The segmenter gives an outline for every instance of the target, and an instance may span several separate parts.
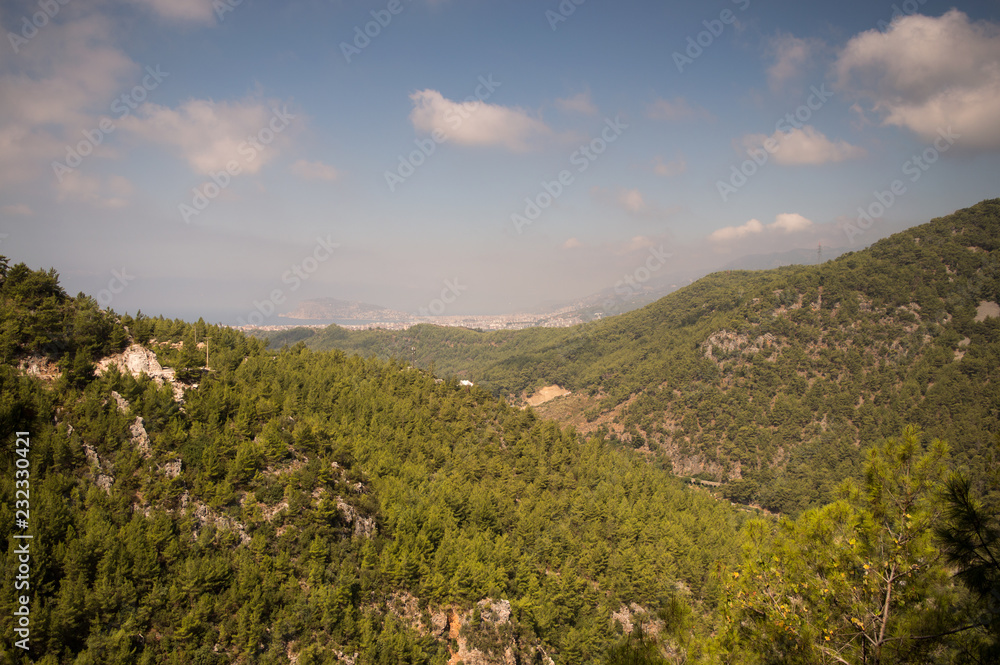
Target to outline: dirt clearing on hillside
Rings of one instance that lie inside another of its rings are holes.
[[[571,394],[571,391],[565,389],[555,384],[543,387],[538,390],[526,400],[529,406],[536,407],[558,397],[560,397]]]
[[[976,323],[984,321],[988,318],[995,317],[1000,317],[1000,304],[996,303],[996,302],[982,301],[977,308],[977,315],[975,318]]]

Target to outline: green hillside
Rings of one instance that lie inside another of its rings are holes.
[[[497,662],[507,654],[518,663],[600,663],[611,653],[631,653],[623,626],[655,622],[661,648],[694,657],[707,648],[708,620],[724,592],[715,573],[719,564],[735,565],[742,513],[597,437],[587,439],[499,400],[479,388],[468,389],[396,363],[296,348],[273,353],[231,329],[100,311],[89,296],[69,297],[58,285],[57,274],[2,264],[0,291],[3,361],[0,365],[0,413],[5,451],[0,464],[3,593],[0,597],[0,663],[85,664],[392,663]],[[145,361],[138,377],[107,360]],[[29,640],[17,646],[15,629],[24,626]]]
[[[827,501],[841,478],[859,474],[864,445],[899,432],[905,423],[918,424],[930,435],[949,438],[958,466],[980,467],[985,443],[1000,426],[1000,318],[976,319],[980,302],[1000,302],[1000,200],[993,199],[886,238],[868,248],[816,266],[794,266],[765,271],[731,271],[710,275],[640,310],[575,328],[488,332],[420,325],[405,331],[350,332],[335,326],[313,334],[297,330],[273,337],[272,346],[291,338],[315,349],[338,349],[365,356],[397,358],[443,375],[455,375],[515,401],[542,385],[557,384],[575,393],[539,407],[538,412],[642,450],[671,465],[677,473],[725,483],[725,496],[790,514]]]
[[[824,475],[832,500],[786,520],[735,506],[675,477],[667,451],[652,432],[588,437],[488,393],[398,362],[294,346],[276,352],[232,329],[100,310],[92,297],[66,295],[56,273],[0,261],[0,422],[3,428],[0,577],[8,593],[0,594],[0,663],[53,665],[374,664],[791,663],[988,663],[1000,656],[1000,439],[985,436],[979,448],[946,444],[911,426],[852,445],[807,422],[798,451],[821,444],[844,466]],[[758,281],[758,293],[793,276],[808,295],[810,273],[795,270],[743,275],[744,292],[725,294],[731,275],[714,275],[674,301],[638,312],[627,340],[620,320],[596,326],[560,348],[575,375],[608,380],[589,397],[597,406],[630,418],[674,376],[690,376],[699,399],[684,405],[699,426],[725,432],[711,400],[761,382],[749,405],[774,391],[776,403],[805,404],[812,384],[845,382],[864,372],[807,345],[820,334],[830,350],[845,344],[828,319],[868,336],[855,353],[876,354],[896,383],[863,387],[880,401],[926,362],[929,380],[945,380],[947,367],[976,383],[967,413],[988,413],[993,366],[981,358],[996,340],[994,319],[976,323],[971,302],[992,296],[985,278],[967,278],[943,302],[926,283],[912,282],[910,316],[890,319],[891,293],[876,302],[861,280],[854,292],[836,288],[846,279],[817,275],[815,310],[771,293],[785,311],[757,321],[737,318],[761,304],[745,285]],[[772,348],[705,355],[706,341],[723,329],[747,337],[774,319]],[[671,328],[689,336],[669,343],[663,375],[642,376],[646,362],[632,354],[667,342]],[[970,337],[967,345],[927,341],[902,347],[892,326]],[[937,428],[952,428],[957,440],[993,422],[960,420],[953,411]],[[899,265],[887,243],[852,260]],[[843,417],[820,396],[826,418],[848,433],[856,414]],[[795,342],[801,368],[767,359]],[[959,251],[944,274],[978,274]],[[973,247],[990,239],[970,224],[955,228]],[[521,342],[580,331],[531,331],[509,339]],[[622,446],[643,437],[661,461]],[[762,432],[794,432],[794,424],[751,427]],[[935,394],[928,384],[915,383],[923,401]],[[613,362],[596,355],[600,347],[619,354]],[[718,304],[693,306],[692,293]],[[917,246],[933,244],[925,228]]]

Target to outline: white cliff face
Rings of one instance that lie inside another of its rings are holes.
[[[165,369],[161,366],[153,352],[138,344],[132,344],[124,352],[101,359],[96,365],[96,374],[103,374],[109,367],[114,366],[122,373],[129,373],[136,377],[144,373],[161,383],[165,380],[173,382],[175,373],[173,369]]]
[[[168,382],[173,389],[175,400],[183,401],[183,387],[175,380],[175,370],[162,367],[152,351],[138,344],[132,344],[124,352],[103,358],[96,363],[95,374],[101,375],[114,365],[121,373],[128,373],[137,378],[144,373],[161,385]]]
[[[122,374],[128,373],[137,378],[144,373],[162,386],[165,382],[171,385],[176,400],[183,401],[184,388],[175,380],[175,370],[162,367],[152,351],[138,344],[132,344],[124,352],[103,358],[95,363],[95,374],[101,375],[114,365]],[[61,376],[60,366],[43,356],[33,356],[19,361],[19,370],[24,374],[50,381],[58,380]]]

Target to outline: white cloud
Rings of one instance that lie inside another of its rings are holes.
[[[765,232],[771,232],[792,233],[807,230],[813,226],[813,222],[803,216],[796,213],[782,213],[777,215],[775,221],[769,224],[765,225],[756,219],[752,219],[739,226],[732,226],[720,228],[709,235],[709,240],[716,242],[723,242],[741,239],[749,236],[761,234]]]
[[[751,234],[755,234],[763,232],[764,228],[763,224],[757,219],[751,219],[742,225],[726,227],[717,230],[710,234],[709,239],[715,241],[724,241],[742,238]]]
[[[961,11],[952,9],[939,18],[917,15],[901,17],[894,21],[887,32],[867,31],[852,38],[842,50],[834,66],[838,88],[853,96],[870,101],[872,110],[882,118],[883,124],[907,128],[928,142],[936,138],[939,130],[950,128],[960,134],[965,145],[994,149],[1000,148],[1000,54],[1000,25],[985,21],[974,23]]]
[[[25,204],[9,204],[11,205],[6,205],[1,209],[3,213],[8,215],[29,216],[33,216],[35,213],[32,208]]]
[[[654,245],[654,240],[646,236],[634,236],[634,237],[622,244],[619,248],[617,253],[622,254],[636,251],[650,247]]]
[[[791,233],[808,229],[813,225],[812,221],[797,213],[781,213],[776,216],[776,221],[768,225],[769,229]]]
[[[701,118],[710,119],[711,115],[705,108],[692,106],[684,97],[678,97],[673,100],[659,99],[650,104],[647,108],[646,114],[650,119],[657,120],[676,121]]]
[[[112,26],[103,18],[91,17],[61,25],[52,25],[50,30],[40,31],[36,38],[38,49],[26,49],[18,56],[24,59],[20,74],[5,74],[0,89],[0,105],[7,120],[30,123],[35,126],[48,125],[68,126],[73,129],[87,129],[93,113],[108,113],[110,101],[125,85],[130,75],[137,73],[138,67],[126,54],[111,46]]]
[[[598,205],[615,208],[631,216],[648,220],[666,221],[678,212],[680,208],[676,206],[663,208],[655,202],[648,201],[641,191],[637,188],[618,187],[611,188],[595,185],[590,187],[588,191],[593,202]]]
[[[789,34],[782,34],[771,40],[768,48],[774,58],[774,62],[767,70],[769,86],[774,91],[780,90],[790,81],[799,77],[811,61],[815,52],[821,44],[814,40],[799,38]]]
[[[65,142],[60,140],[52,132],[18,123],[11,123],[0,127],[0,184],[6,185],[27,182],[43,178],[53,177],[52,171],[48,168],[50,160],[63,158]]]
[[[64,175],[57,185],[58,193],[57,200],[62,201],[66,200],[85,203],[105,208],[122,208],[128,204],[128,198],[134,191],[132,184],[128,179],[122,176],[113,176],[104,181],[100,177],[87,175],[76,170]]]
[[[577,239],[578,238],[573,237],[568,239],[563,243],[562,247],[565,249],[574,249],[581,248],[584,246],[582,242]]]
[[[647,207],[642,195],[638,190],[639,189],[620,189],[617,194],[617,200],[620,206],[630,213],[638,214],[646,211]]]
[[[559,99],[556,100],[556,106],[562,110],[566,111],[579,113],[587,115],[596,115],[598,110],[592,101],[590,91],[584,91],[572,97]]]
[[[628,188],[620,187],[613,189],[595,185],[590,188],[589,192],[593,201],[601,205],[613,206],[633,215],[642,215],[651,213],[651,209],[645,200],[641,192],[636,188]]]
[[[819,131],[810,125],[806,125],[801,128],[793,129],[787,132],[777,130],[769,137],[762,134],[747,135],[742,140],[743,147],[747,149],[762,149],[765,144],[772,145],[772,156],[776,164],[787,165],[817,165],[859,158],[867,154],[864,149],[850,144],[843,140],[832,141]]]
[[[133,81],[140,67],[122,52],[111,45],[114,32],[111,22],[100,16],[88,16],[64,23],[52,23],[42,30],[16,56],[0,59],[4,67],[0,75],[0,185],[32,181],[52,177],[51,162],[65,159],[67,145],[75,145],[84,138],[81,132],[96,130],[101,115],[110,115],[110,101]],[[108,147],[102,144],[95,152],[104,153]]]
[[[292,164],[291,170],[294,174],[306,180],[317,180],[334,181],[339,178],[340,172],[332,166],[323,163],[319,161],[312,162],[301,159]]]
[[[168,146],[188,163],[194,172],[203,175],[210,175],[226,169],[229,162],[236,162],[243,173],[256,174],[265,163],[274,158],[287,138],[287,127],[294,122],[294,116],[276,101],[247,100],[238,102],[215,102],[211,100],[192,99],[173,109],[150,103],[143,104],[133,115],[123,118],[120,124],[129,131],[147,140]]]
[[[145,6],[159,16],[170,21],[209,24],[215,24],[215,12],[213,6],[213,2],[218,0],[130,0],[135,4]]]
[[[677,158],[670,162],[664,162],[661,156],[656,157],[653,169],[656,174],[665,177],[672,177],[684,173],[687,169],[686,159],[679,153]]]
[[[457,102],[447,99],[438,91],[426,89],[409,95],[414,105],[409,117],[416,130],[425,133],[439,132],[455,143],[476,146],[501,146],[513,151],[520,152],[529,150],[538,139],[552,136],[552,130],[540,120],[532,117],[523,109],[505,107],[477,101]]]

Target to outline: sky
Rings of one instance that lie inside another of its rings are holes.
[[[706,273],[745,255],[818,247],[860,249],[887,235],[1000,194],[1000,2],[796,2],[752,0],[669,2],[578,0],[38,0],[27,2],[0,1],[0,171],[0,254],[35,268],[55,267],[67,292],[86,292],[114,311],[232,323],[250,317],[274,324],[301,299],[329,297],[447,315],[507,313],[573,300],[628,282],[639,289],[687,272]]]

